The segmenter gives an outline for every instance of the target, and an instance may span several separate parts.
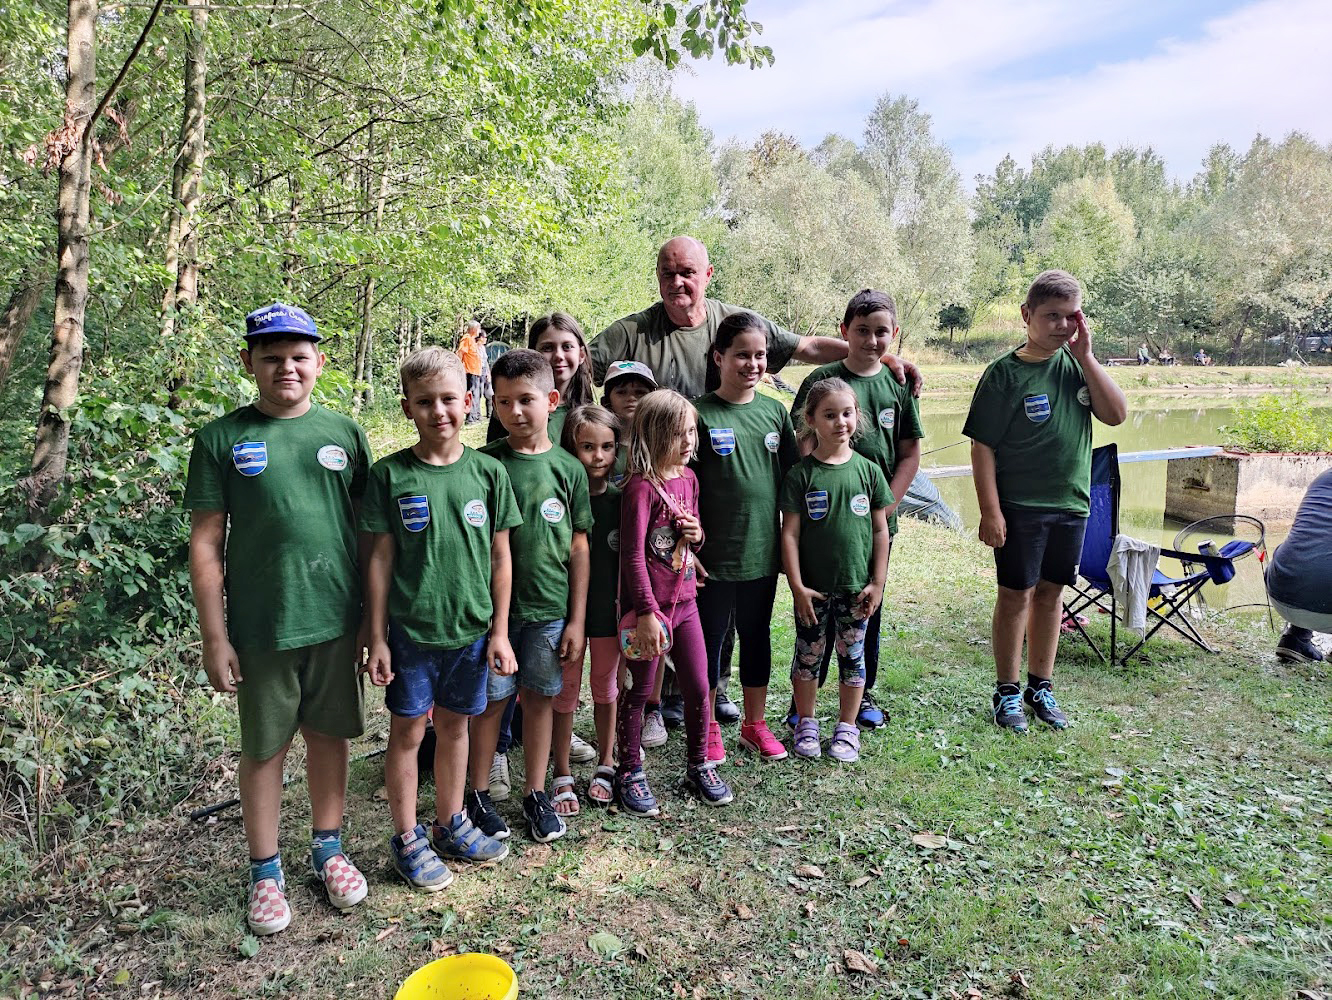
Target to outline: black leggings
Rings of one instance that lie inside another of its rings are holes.
[[[765,687],[769,683],[771,671],[771,642],[772,612],[777,586],[777,575],[741,582],[721,581],[711,577],[698,592],[697,600],[708,660],[709,683],[712,688],[718,685],[724,640],[733,622],[740,648],[739,669],[742,687]]]

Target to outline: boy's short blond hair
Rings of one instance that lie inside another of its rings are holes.
[[[1054,299],[1081,299],[1082,289],[1078,279],[1068,272],[1063,270],[1053,269],[1044,271],[1037,275],[1028,290],[1025,302],[1028,309],[1034,309],[1046,301]]]
[[[416,350],[405,359],[400,367],[400,380],[404,397],[408,396],[409,382],[430,378],[455,376],[462,387],[466,387],[466,372],[462,361],[456,354],[441,347],[433,345]]]

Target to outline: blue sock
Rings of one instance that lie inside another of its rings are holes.
[[[264,878],[271,878],[276,880],[279,886],[284,888],[285,884],[280,854],[274,854],[271,858],[257,860],[252,858],[250,862],[250,882],[252,886]]]
[[[321,872],[329,859],[338,854],[344,853],[341,843],[340,828],[328,830],[312,830],[311,855],[312,864],[316,873]]]

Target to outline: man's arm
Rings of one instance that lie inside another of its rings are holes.
[[[792,355],[792,360],[805,364],[820,365],[847,359],[849,349],[847,343],[841,339],[823,336],[807,336],[799,338],[799,343]],[[885,354],[881,360],[892,372],[899,384],[910,384],[913,396],[919,396],[923,385],[923,378],[918,366],[893,354]]]
[[[193,595],[198,613],[202,643],[203,664],[212,687],[219,692],[234,692],[242,679],[237,655],[227,636],[224,601],[224,557],[227,514],[224,510],[196,510],[191,511],[191,530],[189,544],[189,564]]]
[[[1107,425],[1114,426],[1124,423],[1127,415],[1127,401],[1124,393],[1095,358],[1092,349],[1092,336],[1084,314],[1080,311],[1076,314],[1077,336],[1068,343],[1068,349],[1079,362],[1091,399],[1091,409],[1096,418]]]

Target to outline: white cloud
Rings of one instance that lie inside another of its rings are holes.
[[[775,49],[777,65],[756,72],[722,65],[719,60],[695,65],[696,75],[677,78],[677,92],[697,104],[704,122],[720,136],[748,140],[772,128],[813,143],[831,130],[859,140],[866,115],[883,92],[912,95],[935,120],[936,134],[954,149],[958,167],[969,187],[974,173],[988,173],[1007,152],[1023,163],[1045,146],[1100,141],[1112,148],[1125,143],[1154,146],[1178,178],[1190,177],[1211,145],[1225,141],[1243,150],[1257,132],[1278,137],[1298,129],[1325,143],[1332,140],[1332,5],[1323,0],[1264,0],[1206,21],[1171,25],[1185,40],[1162,38],[1138,29],[1161,19],[1131,0],[995,0],[982,4],[960,0],[883,4],[860,0],[801,3],[775,17],[765,16],[760,0],[751,0],[751,14],[766,25],[762,41]],[[1109,37],[1115,57],[1097,55]]]

